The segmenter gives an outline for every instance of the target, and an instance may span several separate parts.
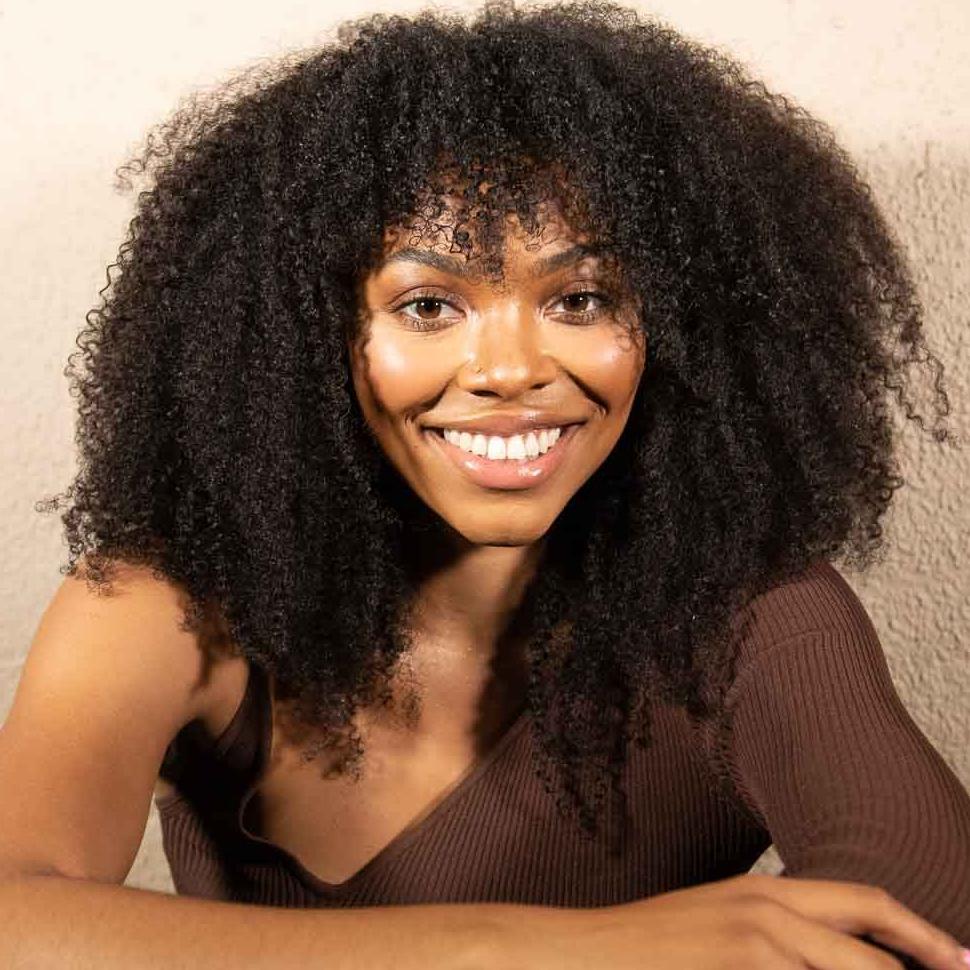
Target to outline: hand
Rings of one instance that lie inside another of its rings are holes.
[[[901,904],[882,889],[848,881],[780,878],[751,873],[620,905],[584,910],[564,910],[549,933],[537,932],[534,925],[523,934],[523,947],[508,965],[565,970],[738,970],[901,970],[903,964],[891,954],[855,937],[864,934],[877,943],[911,955],[931,970],[966,970],[957,941]]]

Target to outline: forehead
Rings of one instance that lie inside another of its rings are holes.
[[[485,277],[500,280],[509,272],[534,277],[542,276],[583,259],[597,259],[603,256],[602,249],[586,234],[573,230],[553,204],[546,207],[531,227],[526,227],[514,212],[503,213],[497,220],[493,214],[490,223],[479,217],[479,211],[445,195],[431,212],[418,212],[399,225],[386,226],[383,235],[382,250],[377,269],[403,264],[425,265],[454,275],[478,279]]]

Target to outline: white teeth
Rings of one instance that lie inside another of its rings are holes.
[[[530,432],[526,435],[516,435],[506,438],[494,435],[487,436],[481,433],[460,432],[452,429],[444,429],[443,434],[446,440],[465,451],[492,460],[510,460],[533,459],[546,452],[554,445],[561,435],[561,428],[541,429],[538,434]]]
[[[506,454],[508,459],[524,459],[527,455],[524,440],[521,435],[514,435],[508,442],[506,448]]]

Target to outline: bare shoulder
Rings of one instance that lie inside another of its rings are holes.
[[[124,879],[142,837],[154,783],[167,745],[184,724],[199,717],[210,724],[230,695],[240,662],[226,663],[200,644],[207,636],[184,625],[185,594],[175,583],[154,576],[151,570],[119,564],[112,572],[110,590],[88,581],[83,567],[62,579],[43,612],[23,665],[10,711],[0,730],[0,872],[47,872],[118,882]],[[16,790],[17,798],[2,797]]]
[[[42,643],[61,642],[71,629],[76,637],[86,630],[85,659],[89,664],[103,662],[115,668],[129,660],[142,670],[153,667],[160,676],[167,671],[169,681],[181,688],[185,704],[174,720],[181,722],[208,715],[211,695],[216,694],[228,651],[217,625],[210,620],[200,631],[189,630],[184,624],[185,612],[189,605],[188,593],[170,578],[154,574],[149,567],[120,562],[112,563],[110,589],[100,589],[89,579],[86,564],[82,558],[75,574],[66,576],[56,591],[42,617],[37,633],[45,632]],[[128,658],[117,656],[119,650],[124,650]],[[32,653],[39,649],[41,643],[34,643]]]
[[[150,567],[116,562],[112,576],[114,592],[109,599],[120,598],[113,606],[103,606],[103,621],[114,627],[120,624],[141,627],[148,635],[146,649],[156,648],[163,660],[182,683],[188,686],[187,706],[178,720],[181,725],[192,719],[200,719],[213,736],[218,736],[230,721],[244,694],[248,677],[248,663],[231,641],[222,615],[210,614],[199,630],[191,632],[182,626],[189,599],[187,592],[169,577],[153,573]],[[89,589],[82,559],[77,577],[67,577],[52,606],[62,592],[65,605],[76,597],[86,601],[92,596],[100,601],[102,595]]]

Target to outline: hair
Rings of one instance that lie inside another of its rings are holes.
[[[494,271],[502,214],[512,212],[539,238],[550,201],[612,256],[640,305],[633,326],[649,336],[645,368],[624,434],[544,535],[544,557],[511,624],[526,634],[529,665],[527,704],[541,753],[536,771],[564,814],[576,811],[583,832],[594,835],[603,799],[624,811],[621,775],[628,741],[650,745],[650,701],[681,703],[694,719],[720,718],[743,625],[735,622],[750,599],[823,558],[867,568],[882,547],[881,519],[901,485],[887,391],[925,433],[928,429],[906,392],[912,365],[932,365],[935,441],[954,443],[940,361],[925,348],[920,302],[900,246],[862,177],[826,125],[750,76],[738,62],[612,2],[575,2],[529,8],[493,1],[467,20],[453,14],[375,15],[344,23],[324,45],[255,64],[209,91],[188,96],[116,173],[122,188],[146,181],[98,308],[90,310],[66,372],[78,397],[79,472],[66,492],[38,504],[39,512],[61,508],[70,554],[66,567],[104,590],[121,563],[141,564],[185,591],[185,627],[269,670],[298,723],[350,748],[339,769],[355,768],[364,748],[350,721],[360,704],[387,703],[390,684],[412,645],[409,611],[419,580],[407,554],[416,537],[433,537],[442,524],[396,474],[364,422],[350,378],[347,342],[361,335],[360,281],[379,258],[385,228],[405,225],[420,238],[439,233],[470,258],[473,239]],[[458,179],[461,204],[445,219],[442,198]]]

